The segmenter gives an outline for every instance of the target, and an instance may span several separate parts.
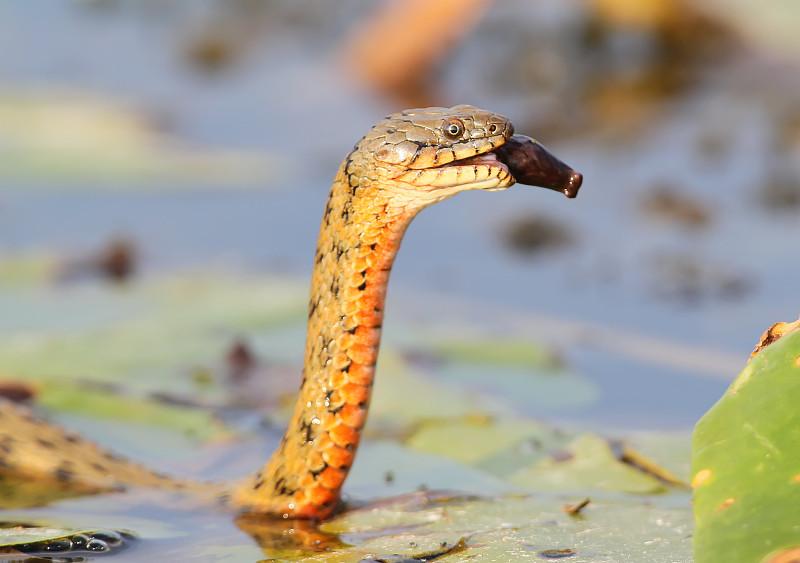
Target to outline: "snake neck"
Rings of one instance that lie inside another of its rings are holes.
[[[323,216],[312,279],[303,378],[298,399],[286,433],[269,462],[234,491],[233,503],[247,511],[268,512],[291,517],[325,518],[337,508],[342,486],[353,461],[367,414],[381,334],[386,290],[392,265],[407,226],[419,210],[410,205],[398,206],[370,181],[347,174],[347,159],[337,173]]]

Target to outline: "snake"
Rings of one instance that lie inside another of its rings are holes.
[[[424,208],[466,190],[500,191],[519,183],[547,188],[575,198],[583,178],[530,137],[515,134],[513,124],[502,115],[463,104],[449,108],[437,107],[408,110],[386,116],[365,134],[344,159],[336,174],[324,209],[312,273],[304,364],[298,398],[286,432],[266,464],[251,475],[231,483],[209,484],[172,477],[131,461],[75,433],[47,421],[29,408],[6,400],[0,401],[0,475],[54,481],[64,488],[90,493],[145,487],[214,490],[220,501],[241,513],[320,520],[328,518],[340,508],[342,487],[355,458],[369,407],[384,316],[385,297],[391,269],[406,230],[413,218]]]

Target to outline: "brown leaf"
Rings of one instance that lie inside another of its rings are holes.
[[[749,359],[750,360],[762,350],[766,347],[772,344],[782,337],[791,332],[800,328],[800,318],[799,320],[789,323],[783,322],[779,322],[771,326],[761,337],[759,342]]]

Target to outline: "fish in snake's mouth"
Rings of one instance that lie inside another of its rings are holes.
[[[551,154],[543,145],[530,137],[514,134],[504,144],[490,151],[456,162],[457,165],[481,164],[500,168],[512,176],[517,183],[546,188],[561,192],[569,198],[575,198],[582,183],[582,175]]]
[[[546,188],[561,192],[569,198],[575,198],[582,183],[582,175],[574,170],[551,154],[545,147],[530,137],[514,134],[503,145],[482,156],[485,163],[487,158],[495,159],[504,165],[518,183]]]

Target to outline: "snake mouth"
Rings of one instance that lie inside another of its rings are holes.
[[[482,155],[484,162],[495,158],[505,166],[517,183],[541,187],[561,192],[568,198],[575,198],[582,183],[582,175],[574,170],[554,156],[542,145],[533,139],[523,135],[512,135],[504,144],[490,152]]]
[[[401,169],[393,180],[423,187],[433,196],[427,200],[437,201],[460,191],[480,189],[491,191],[506,189],[515,183],[525,184],[558,191],[570,198],[576,197],[582,182],[582,176],[550,153],[537,141],[522,135],[513,135],[507,139],[496,139],[502,144],[479,154],[460,159],[448,159],[446,163],[436,166]],[[449,148],[449,156],[455,156],[455,152]]]

